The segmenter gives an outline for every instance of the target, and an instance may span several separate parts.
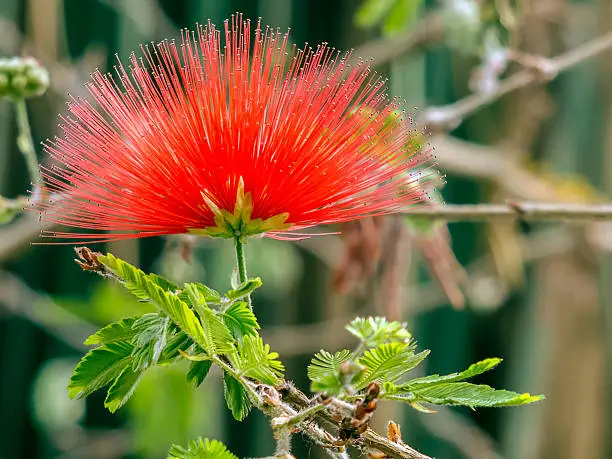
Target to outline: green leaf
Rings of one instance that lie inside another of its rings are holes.
[[[359,363],[366,368],[364,374],[356,384],[356,389],[361,389],[365,387],[370,383],[375,381],[383,383],[395,381],[422,362],[430,352],[426,350],[418,354],[414,354],[415,344],[399,343],[384,343],[379,346],[368,351],[359,359]]]
[[[167,343],[158,360],[158,364],[164,364],[173,362],[180,355],[179,350],[186,352],[190,347],[194,346],[194,341],[181,330],[171,334],[167,341]]]
[[[231,300],[235,300],[243,298],[247,296],[262,285],[262,280],[258,277],[257,278],[249,279],[239,285],[237,288],[230,290],[226,293],[226,297]]]
[[[163,289],[163,290],[176,293],[180,291],[179,287],[174,283],[155,273],[151,273],[147,275],[152,281]]]
[[[193,284],[199,293],[204,299],[207,303],[218,304],[222,303],[222,297],[220,293],[213,289],[207,286],[200,283],[193,283]]]
[[[384,35],[391,35],[406,30],[409,26],[413,24],[423,3],[423,0],[396,0],[395,3],[383,22],[382,30]]]
[[[205,334],[205,343],[199,343],[206,352],[211,356],[219,353],[225,353],[234,352],[234,339],[220,317],[208,306],[204,296],[200,291],[195,284],[186,283],[184,287],[189,296],[191,303],[198,314],[200,318],[200,322]]]
[[[223,312],[222,319],[225,325],[232,333],[236,337],[249,336],[247,335],[257,336],[257,332],[260,328],[256,317],[245,302],[236,302],[232,304]]]
[[[172,321],[177,325],[209,354],[232,352],[234,349],[232,336],[223,323],[205,304],[200,304],[201,297],[197,295],[192,295],[199,313],[201,322],[187,303],[180,299],[178,292],[164,290],[160,283],[165,286],[173,284],[158,276],[147,275],[137,268],[115,257],[111,253],[106,256],[100,256],[99,260],[122,279],[129,290],[140,298],[149,300],[169,316]],[[191,295],[198,287],[191,288],[191,284],[185,284]]]
[[[158,314],[146,314],[135,322],[133,328],[138,331],[133,340],[135,348],[132,354],[133,357],[132,366],[134,370],[143,370],[157,363],[167,343],[167,333],[169,318],[161,316]]]
[[[408,392],[415,389],[432,386],[444,382],[455,382],[464,380],[481,374],[494,368],[502,362],[502,359],[496,358],[488,358],[473,364],[465,370],[461,372],[457,372],[447,375],[441,376],[436,374],[413,379],[404,384],[395,386],[399,392]]]
[[[104,405],[111,413],[113,413],[127,402],[134,392],[144,373],[144,370],[139,370],[135,371],[130,367],[124,368],[124,370],[109,389],[105,400]]]
[[[496,390],[486,385],[473,384],[461,381],[483,373],[492,369],[502,361],[498,358],[489,358],[473,364],[464,371],[442,376],[438,375],[432,375],[414,379],[402,385],[386,384],[380,397],[407,402],[416,406],[420,403],[429,403],[439,405],[462,405],[472,407],[489,407],[516,406],[535,402],[544,398],[542,395],[533,396],[527,393],[523,394],[505,390]]]
[[[147,275],[143,271],[116,257],[109,253],[98,257],[98,260],[123,280],[124,285],[133,295],[142,300],[148,301],[153,300],[151,294],[153,285],[166,292],[178,293],[179,289],[176,285],[161,276],[154,274]]]
[[[205,339],[203,343],[198,342],[209,355],[230,353],[235,351],[234,343],[234,339],[220,317],[209,308],[205,307],[198,310],[201,322],[204,332]]]
[[[235,455],[228,451],[224,444],[216,440],[202,439],[200,436],[198,439],[190,442],[186,448],[176,445],[172,445],[168,454],[168,459],[239,459]]]
[[[380,24],[396,2],[396,0],[365,0],[355,14],[354,19],[356,25],[363,28],[372,28]]]
[[[246,418],[251,408],[251,403],[247,393],[240,382],[238,381],[232,376],[226,372],[224,372],[224,394],[227,405],[236,420],[241,421]]]
[[[206,377],[212,365],[212,361],[208,360],[204,360],[202,361],[192,361],[186,376],[188,382],[192,383],[196,388],[200,386]]]
[[[366,318],[356,317],[346,328],[350,333],[359,338],[365,347],[374,347],[387,342],[394,342],[407,343],[411,341],[412,335],[406,329],[406,324],[395,321],[389,322],[385,317],[370,317]]]
[[[270,352],[270,346],[263,343],[262,339],[258,336],[246,335],[238,345],[237,354],[229,354],[229,358],[235,368],[241,375],[267,384],[274,385],[279,384],[279,377],[283,377],[284,365],[278,359],[278,353],[274,352]]]
[[[137,346],[142,346],[158,339],[160,334],[165,333],[168,323],[168,317],[157,313],[149,313],[143,315],[133,322],[132,327],[134,331],[133,343]]]
[[[133,317],[125,318],[117,322],[115,322],[105,326],[87,338],[84,343],[86,345],[107,344],[120,341],[130,341],[135,336],[136,331],[131,328],[133,324],[140,316]]]
[[[134,348],[132,344],[128,342],[115,342],[90,350],[81,360],[75,368],[68,385],[69,394],[71,398],[81,398],[89,395],[95,391],[113,382],[131,363],[131,354]]]
[[[351,359],[352,355],[350,351],[345,349],[332,354],[324,350],[322,350],[314,356],[308,367],[308,376],[311,381],[311,390],[314,392],[323,392],[332,395],[338,395],[346,384],[350,383],[350,380],[354,377],[355,373],[359,373],[360,368],[356,368],[345,377],[343,366]]]
[[[451,382],[449,383],[441,383],[412,390],[411,392],[385,397],[395,400],[399,400],[411,403],[430,403],[436,405],[458,405],[467,406],[472,408],[479,407],[498,407],[517,406],[531,403],[544,399],[542,395],[533,396],[528,393],[521,394],[506,390],[496,390],[487,385],[479,385],[466,382]]]

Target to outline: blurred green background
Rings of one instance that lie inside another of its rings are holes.
[[[454,223],[449,226],[454,254],[468,273],[463,281],[445,248],[444,234],[432,243],[417,236],[398,217],[385,219],[383,230],[346,225],[346,237],[328,236],[295,243],[259,239],[247,245],[251,274],[263,276],[264,286],[254,296],[266,339],[287,364],[288,376],[306,390],[305,367],[312,354],[323,347],[332,350],[353,344],[342,326],[356,314],[385,314],[406,320],[421,346],[432,349],[426,372],[452,372],[488,356],[504,357],[504,365],[480,381],[521,392],[546,393],[548,401],[525,408],[471,411],[445,409],[436,414],[416,413],[394,405],[381,404],[375,422],[381,431],[389,418],[401,422],[405,441],[423,452],[442,459],[557,458],[602,459],[611,457],[612,373],[612,228],[604,223],[570,224]],[[219,25],[235,11],[281,29],[289,28],[295,44],[324,42],[372,60],[378,71],[389,76],[389,93],[404,98],[417,119],[428,117],[427,107],[450,104],[473,92],[495,91],[501,73],[520,69],[509,54],[553,56],[612,30],[612,9],[609,0],[425,0],[0,0],[0,56],[32,55],[50,70],[52,85],[45,96],[27,101],[35,143],[53,136],[68,93],[83,95],[83,83],[94,69],[111,70],[117,53],[124,59],[142,43],[180,36],[179,29],[210,19]],[[142,308],[118,288],[78,269],[71,246],[30,246],[38,232],[36,219],[26,215],[0,228],[0,458],[163,458],[170,443],[183,443],[199,435],[221,439],[239,456],[267,456],[274,450],[267,420],[255,413],[240,424],[225,410],[219,378],[211,378],[196,392],[184,382],[184,367],[151,371],[125,409],[112,416],[103,407],[103,392],[82,401],[69,401],[65,387],[72,368],[83,353],[82,341],[95,327]],[[505,199],[580,203],[605,201],[612,190],[612,57],[608,53],[570,69],[548,84],[528,86],[472,113],[449,134],[436,133],[430,138],[448,182],[442,194],[451,203],[501,202]],[[184,238],[157,238],[95,247],[177,280],[201,280],[221,290],[227,287],[233,264],[232,243]],[[0,195],[11,198],[26,193],[30,180],[15,141],[17,133],[12,105],[0,99]],[[435,276],[452,292],[459,284],[467,303],[464,310],[453,309]],[[382,257],[372,275],[361,275],[375,260],[367,237],[373,237]],[[323,457],[311,445],[298,444],[296,457]],[[352,288],[337,289],[347,277]],[[181,254],[193,250],[190,264]]]

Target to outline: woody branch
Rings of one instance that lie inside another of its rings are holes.
[[[428,207],[416,207],[407,211],[406,215],[422,218],[439,219],[449,222],[470,221],[486,221],[496,219],[511,219],[523,221],[583,221],[612,220],[612,204],[590,205],[583,204],[520,202],[509,201],[504,204],[448,205]]]

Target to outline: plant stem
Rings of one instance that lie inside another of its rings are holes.
[[[18,147],[23,155],[27,165],[31,181],[35,188],[40,191],[42,188],[43,183],[33,142],[26,106],[25,99],[21,98],[13,99],[16,111],[16,119],[19,133],[17,141]]]
[[[261,399],[257,393],[245,378],[241,375],[230,365],[221,358],[217,356],[213,356],[212,360],[235,379],[241,383],[243,387],[247,390],[254,405],[258,407],[261,405]]]
[[[241,236],[235,236],[235,244],[237,263],[240,282],[242,283],[246,282],[247,278],[246,260],[244,252],[244,245],[240,237]],[[250,293],[247,297],[249,307],[252,311],[252,303],[251,296]]]
[[[288,427],[292,427],[310,418],[320,411],[325,409],[325,405],[321,403],[304,409],[295,414],[296,415],[286,417],[283,421],[279,426],[284,425]]]

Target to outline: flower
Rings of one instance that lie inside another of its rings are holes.
[[[238,15],[225,22],[224,39],[213,24],[183,32],[181,45],[169,40],[142,49],[143,57],[131,56],[128,70],[119,60],[115,77],[96,72],[86,86],[93,100],[71,98],[68,117],[60,117],[63,136],[47,142],[45,148],[55,163],[43,169],[48,195],[62,198],[37,204],[50,222],[76,228],[75,232],[47,233],[53,237],[96,240],[111,240],[180,233],[191,233],[225,237],[240,237],[263,233],[276,239],[290,236],[300,229],[400,211],[424,199],[423,175],[430,171],[430,157],[419,141],[420,135],[404,117],[400,101],[387,98],[383,80],[361,61],[351,65],[351,53],[343,54],[324,44],[303,50],[289,44],[288,35],[271,29],[261,30],[258,23],[253,35],[250,22]]]

